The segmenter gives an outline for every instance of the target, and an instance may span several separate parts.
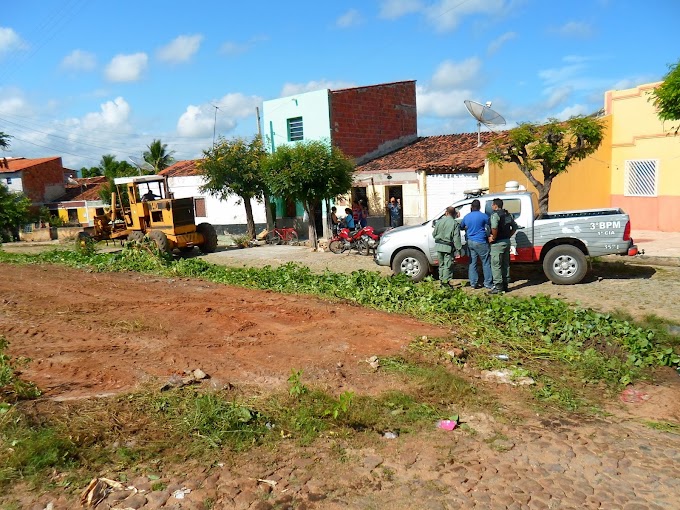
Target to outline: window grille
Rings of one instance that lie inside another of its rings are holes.
[[[625,173],[624,196],[647,196],[652,197],[657,196],[658,168],[658,160],[627,160],[625,163]]]
[[[295,118],[291,118],[287,120],[288,132],[288,141],[298,141],[303,140],[303,122],[302,117],[297,117]]]
[[[195,198],[194,200],[195,212],[195,216],[198,217],[205,217],[207,216],[206,211],[206,207],[205,198]]]

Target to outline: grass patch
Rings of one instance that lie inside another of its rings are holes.
[[[667,422],[645,421],[644,424],[653,429],[661,431],[680,435],[680,424],[676,423]]]

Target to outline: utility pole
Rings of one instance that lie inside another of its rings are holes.
[[[219,109],[219,107],[215,105],[211,105],[215,108],[214,116],[214,120],[213,139],[213,148],[215,147],[215,143],[216,127],[216,120],[217,112]]]
[[[275,220],[273,216],[272,211],[268,190],[264,189],[263,195],[265,207],[267,230],[270,231],[274,228],[275,224]],[[261,142],[262,140],[262,133],[259,106],[256,106],[256,116],[258,132]]]

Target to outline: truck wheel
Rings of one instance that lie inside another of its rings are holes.
[[[407,249],[398,253],[393,260],[392,269],[394,274],[404,274],[411,278],[412,282],[418,282],[424,279],[429,274],[430,270],[428,260],[423,253],[414,249]]]
[[[126,241],[131,242],[135,244],[139,244],[143,241],[144,237],[144,233],[141,231],[132,231],[128,236]]]
[[[170,242],[165,234],[161,231],[157,230],[153,230],[148,234],[150,239],[156,246],[161,253],[171,253],[171,246]]]
[[[543,269],[546,276],[555,284],[562,285],[577,284],[584,278],[587,272],[587,262],[586,257],[582,251],[576,247],[564,244],[553,247],[546,255],[543,262]]]
[[[217,245],[217,235],[215,230],[213,226],[209,223],[205,222],[198,225],[196,231],[202,235],[204,241],[199,246],[200,251],[205,254],[206,253],[212,253],[216,251]]]

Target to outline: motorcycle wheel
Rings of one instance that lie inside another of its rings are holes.
[[[363,240],[359,240],[357,243],[357,250],[359,254],[365,256],[369,255],[370,251],[367,243]]]
[[[341,240],[333,240],[329,243],[328,247],[331,252],[335,254],[339,254],[343,252],[344,250],[344,242]]]

